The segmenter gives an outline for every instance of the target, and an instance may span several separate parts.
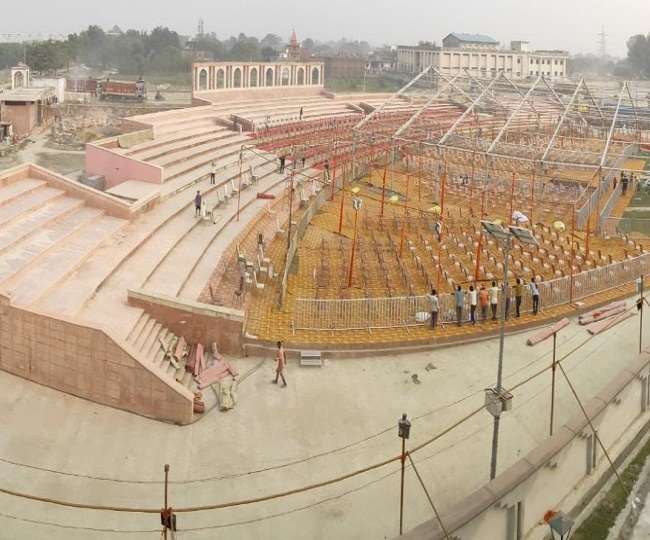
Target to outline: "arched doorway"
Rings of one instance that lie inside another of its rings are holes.
[[[257,68],[252,68],[250,72],[249,81],[249,86],[252,87],[257,87],[258,85],[258,72]]]
[[[242,85],[242,76],[241,69],[239,68],[235,68],[233,72],[233,87],[236,88],[240,88]]]
[[[216,85],[217,88],[224,88],[225,86],[225,79],[224,70],[220,68],[217,72]]]
[[[314,67],[312,70],[311,79],[311,83],[312,85],[316,85],[320,83],[320,72],[318,68]]]
[[[199,90],[207,90],[207,83],[208,75],[207,70],[203,69],[201,69],[199,73]]]
[[[281,85],[284,86],[288,86],[290,83],[290,73],[288,68],[283,68],[281,72]]]
[[[14,80],[14,87],[16,88],[20,88],[24,86],[24,76],[22,72],[19,71],[15,73]]]
[[[266,72],[265,81],[265,86],[269,87],[273,86],[274,80],[274,73],[273,68],[268,68]]]
[[[305,83],[305,79],[304,70],[303,68],[299,68],[297,76],[297,84],[300,85],[304,85]]]

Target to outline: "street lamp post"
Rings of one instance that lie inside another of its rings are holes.
[[[494,416],[490,476],[491,480],[496,478],[500,416],[502,412],[510,410],[512,403],[512,395],[504,391],[502,385],[503,360],[505,333],[505,326],[506,304],[509,292],[508,278],[509,260],[513,239],[517,239],[524,244],[538,245],[537,241],[529,230],[520,227],[510,226],[506,229],[496,222],[480,221],[486,235],[490,236],[503,245],[504,259],[503,295],[500,313],[499,349],[496,387],[486,389],[486,409]]]
[[[411,424],[407,417],[407,413],[403,413],[402,417],[398,420],[398,436],[402,439],[401,462],[401,472],[400,495],[400,512],[399,531],[400,537],[403,533],[403,512],[404,490],[405,466],[406,453],[405,444],[410,435]]]
[[[569,540],[572,528],[575,523],[573,519],[561,511],[556,512],[552,511],[548,511],[544,518],[545,522],[549,525],[552,540]]]
[[[351,190],[355,195],[352,199],[352,205],[355,212],[354,217],[354,228],[350,262],[348,277],[348,289],[352,286],[353,273],[355,252],[356,247],[357,235],[357,226],[358,214],[362,206],[362,199],[355,196],[359,191],[359,187],[356,187]]]

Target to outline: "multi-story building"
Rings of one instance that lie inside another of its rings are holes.
[[[531,50],[527,41],[512,41],[509,49],[498,49],[499,42],[487,36],[452,33],[443,39],[443,47],[427,44],[416,46],[397,46],[397,71],[411,73],[420,72],[428,66],[433,66],[445,74],[452,76],[467,71],[470,75],[484,77],[493,77],[502,72],[512,79],[532,78],[541,75],[551,79],[559,79],[567,77],[567,66],[568,52],[560,50]]]

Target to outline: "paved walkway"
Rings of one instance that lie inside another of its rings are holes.
[[[171,486],[171,505],[178,507],[244,499],[299,487],[378,462],[399,452],[396,422],[403,411],[414,417],[410,445],[419,444],[483,403],[483,389],[495,383],[497,340],[490,341],[410,355],[328,361],[322,369],[289,365],[286,390],[271,384],[273,361],[252,358],[233,361],[241,374],[253,370],[240,385],[235,409],[227,413],[213,411],[192,426],[180,427],[159,423],[91,403],[0,373],[0,459],[82,475],[108,477],[119,481],[66,476],[0,462],[3,487],[46,496],[97,504],[162,507],[162,485],[145,483],[162,479],[163,463],[171,464],[171,481],[242,475]],[[219,511],[179,515],[180,528],[209,528],[183,533],[183,539],[210,539],[227,535],[231,539],[276,538],[315,538],[390,538],[397,534],[399,478],[395,464],[316,491],[269,502]],[[488,480],[492,417],[483,412],[414,456],[434,499],[443,511]],[[75,510],[0,496],[0,524],[6,537],[62,539],[159,538],[155,533],[110,533],[91,529],[152,530],[158,528],[158,515],[124,515]],[[580,395],[587,398],[602,387],[636,355],[639,318],[634,317],[591,340],[564,364]],[[515,392],[513,411],[502,418],[499,471],[513,463],[547,437],[550,374],[543,375]],[[529,348],[524,345],[529,332],[507,337],[503,384],[509,387],[549,364],[551,341]],[[406,473],[406,529],[431,517],[429,508],[412,472]],[[564,381],[557,383],[557,426],[579,410]],[[560,356],[587,339],[586,331],[575,324],[560,334],[558,341]],[[45,521],[92,530],[70,529],[23,520]],[[271,469],[257,474],[245,473],[262,467]],[[297,459],[302,463],[274,469]]]

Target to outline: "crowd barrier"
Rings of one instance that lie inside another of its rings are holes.
[[[419,326],[429,324],[417,314],[430,311],[430,302],[427,295],[386,298],[332,299],[296,299],[294,311],[294,329],[299,330],[349,330],[372,329]],[[630,283],[642,275],[647,275],[650,270],[650,254],[644,254],[635,258],[576,274],[538,283],[541,309],[549,308],[585,298],[592,295]],[[456,322],[455,301],[453,294],[440,294],[439,323],[444,324]],[[532,312],[532,295],[526,286],[521,305],[521,313]],[[469,320],[469,303],[466,297],[463,312],[463,320]],[[509,316],[514,316],[514,297],[510,302]],[[499,306],[503,300],[503,295],[500,291]],[[514,289],[510,287],[510,295],[514,295]],[[480,307],[477,312],[480,321]]]

